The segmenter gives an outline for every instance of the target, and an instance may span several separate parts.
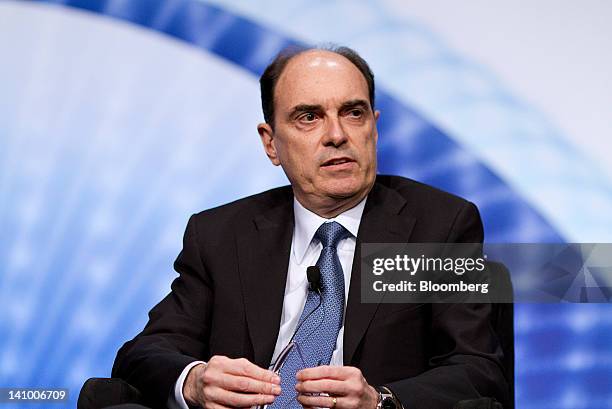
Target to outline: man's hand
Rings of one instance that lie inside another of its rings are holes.
[[[358,368],[352,367],[326,366],[320,366],[301,370],[297,374],[297,380],[296,389],[299,393],[298,400],[305,408],[310,407],[345,409],[376,409],[379,393],[371,386],[367,382]],[[306,394],[319,394],[324,393],[330,396],[311,396]]]
[[[280,378],[272,372],[261,368],[244,358],[233,359],[223,356],[213,356],[206,364],[198,364],[190,370],[185,381],[182,394],[189,405],[198,405],[204,408],[249,407],[272,403],[281,390],[280,385]]]

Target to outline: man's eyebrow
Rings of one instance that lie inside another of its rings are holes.
[[[294,107],[293,108],[289,113],[289,117],[291,117],[297,114],[305,112],[319,112],[323,110],[323,107],[320,105],[299,104]]]
[[[369,110],[370,106],[369,102],[361,99],[356,99],[354,100],[350,100],[343,103],[340,108],[341,111],[353,108],[365,108]]]
[[[288,116],[292,117],[298,114],[306,112],[319,112],[324,111],[323,106],[318,104],[298,104],[289,112]],[[348,109],[355,108],[360,108],[369,109],[370,105],[368,101],[361,99],[355,99],[344,102],[340,107],[340,111],[344,111]]]

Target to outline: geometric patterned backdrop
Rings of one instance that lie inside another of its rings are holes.
[[[189,214],[288,182],[280,170],[270,166],[261,149],[254,125],[261,121],[257,78],[272,57],[288,43],[315,44],[325,39],[353,46],[369,60],[377,76],[377,107],[382,113],[379,125],[379,172],[405,175],[465,197],[477,203],[484,220],[488,243],[520,242],[611,241],[612,187],[604,172],[570,143],[538,112],[515,98],[486,71],[455,54],[421,24],[397,19],[389,2],[292,2],[268,8],[269,4],[232,1],[220,5],[196,0],[0,2],[0,171],[0,386],[68,386],[73,408],[82,382],[88,377],[109,375],[116,349],[144,326],[147,310],[167,292],[174,275],[170,265],[180,249],[183,230]],[[516,305],[516,396],[518,408],[612,408],[612,317],[610,305]],[[353,24],[338,18],[349,10]],[[410,94],[419,98],[419,107],[412,103]]]

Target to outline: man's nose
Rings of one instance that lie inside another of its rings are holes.
[[[328,145],[339,146],[346,142],[348,138],[348,136],[339,117],[333,117],[329,116],[328,125],[325,134],[323,144]]]

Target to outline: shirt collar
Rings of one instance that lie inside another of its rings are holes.
[[[336,221],[349,231],[355,238],[357,235],[362,215],[367,197],[355,206],[333,218],[329,219],[324,218],[307,209],[294,197],[294,201],[293,205],[295,218],[295,224],[293,248],[294,256],[299,263],[301,263],[312,240],[318,228],[325,222]]]

